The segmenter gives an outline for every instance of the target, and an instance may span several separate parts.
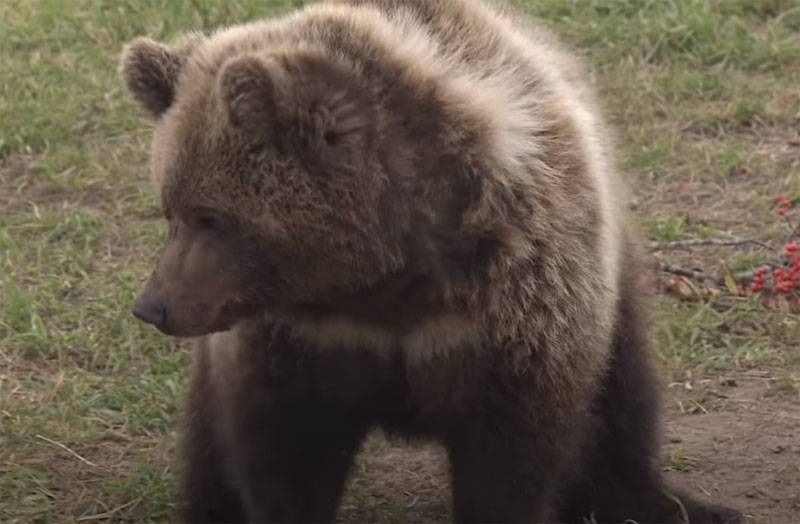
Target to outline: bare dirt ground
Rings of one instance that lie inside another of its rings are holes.
[[[357,461],[339,512],[339,522],[383,522],[388,523],[411,522],[448,522],[450,518],[450,495],[448,482],[446,457],[442,449],[433,445],[413,445],[398,441],[389,441],[379,432],[368,439]]]
[[[796,523],[800,518],[800,417],[797,394],[787,390],[767,373],[752,371],[715,380],[691,384],[692,390],[688,390],[684,384],[677,384],[668,391],[667,401],[668,417],[666,427],[671,471],[669,475],[674,481],[686,486],[700,496],[706,496],[737,507],[755,522]]]

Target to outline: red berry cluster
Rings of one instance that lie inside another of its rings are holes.
[[[785,250],[785,256],[792,264],[785,270],[778,268],[773,273],[776,281],[775,286],[775,290],[780,293],[788,294],[795,290],[800,284],[800,241],[792,243],[787,243]]]
[[[774,291],[783,294],[790,294],[797,290],[800,290],[800,240],[786,244],[785,249],[784,256],[791,264],[785,268],[775,268],[772,273],[774,284]],[[768,271],[767,267],[763,266],[758,268],[754,272],[754,279],[751,285],[751,292],[760,292],[765,288]]]
[[[775,196],[775,200],[779,205],[778,209],[778,213],[780,216],[784,216],[791,205],[791,203],[787,197],[781,194]]]

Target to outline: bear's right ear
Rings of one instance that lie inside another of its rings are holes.
[[[121,71],[126,84],[132,95],[151,116],[157,118],[161,116],[174,102],[177,80],[184,63],[186,54],[169,48],[151,39],[142,37],[134,40],[124,50],[121,60]]]

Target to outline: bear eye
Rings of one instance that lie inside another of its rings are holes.
[[[196,222],[197,226],[201,229],[211,230],[216,229],[219,224],[218,218],[213,215],[209,214],[201,214],[196,218]]]

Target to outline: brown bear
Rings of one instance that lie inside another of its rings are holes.
[[[194,522],[332,521],[354,455],[367,432],[375,426],[404,437],[436,440],[447,448],[451,470],[454,519],[467,522],[624,522],[739,523],[739,512],[668,491],[659,470],[657,380],[647,356],[633,241],[626,225],[624,190],[617,183],[607,137],[577,64],[539,27],[474,0],[342,0],[317,3],[285,18],[232,27],[208,36],[192,35],[170,46],[142,38],[128,45],[121,64],[129,91],[155,120],[151,166],[170,231],[166,250],[133,313],[171,336],[198,337],[186,413],[180,505],[183,520]]]

